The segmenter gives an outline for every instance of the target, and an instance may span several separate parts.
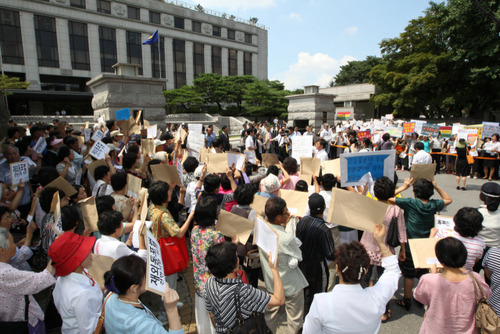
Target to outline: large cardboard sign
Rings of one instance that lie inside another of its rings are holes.
[[[179,186],[182,186],[182,183],[179,177],[176,166],[163,164],[157,164],[155,165],[151,165],[151,168],[153,176],[156,182],[157,181],[163,181],[167,183],[171,183],[172,182]]]
[[[436,170],[436,165],[435,163],[433,164],[413,164],[411,170],[410,174],[410,178],[413,178],[413,183],[414,183],[419,179],[423,178],[431,181],[434,179],[434,175]]]
[[[370,232],[373,232],[376,224],[382,224],[385,217],[388,206],[387,204],[371,199],[366,196],[353,192],[337,188],[332,188],[332,195],[329,207],[327,221],[336,224],[359,230]]]
[[[314,175],[319,176],[321,165],[321,160],[317,158],[307,157],[304,157],[300,158],[300,173],[303,174]],[[312,136],[307,136],[310,137]]]
[[[220,232],[224,235],[230,237],[237,236],[239,240],[243,245],[247,243],[248,239],[254,228],[255,223],[248,219],[242,217],[233,213],[228,212],[224,210],[220,210],[216,226],[216,230]]]
[[[160,246],[158,242],[151,232],[148,229],[146,237],[146,241],[148,256],[147,260],[146,283],[146,289],[154,293],[158,294],[162,296],[165,294],[166,284]]]
[[[416,239],[408,239],[409,245],[410,247],[415,268],[427,269],[432,267],[435,263],[438,267],[442,267],[437,258],[435,252],[435,244],[441,239],[435,238],[418,238]]]
[[[98,231],[98,225],[97,227],[98,217],[98,213],[96,207],[95,200],[96,199],[92,196],[78,202],[82,213],[82,216],[85,227],[92,232]]]

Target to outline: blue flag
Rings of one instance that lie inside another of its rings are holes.
[[[145,45],[143,44],[152,45],[150,44],[154,43],[158,42],[159,37],[158,34],[158,30],[157,30],[151,35],[150,35],[148,39],[141,44]]]

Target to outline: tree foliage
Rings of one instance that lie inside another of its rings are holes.
[[[383,64],[383,59],[379,57],[373,56],[368,56],[365,60],[359,61],[350,61],[345,65],[341,66],[339,72],[330,83],[330,87],[337,86],[354,84],[369,83],[371,80],[368,74],[376,65]]]
[[[289,91],[284,89],[284,84],[279,81],[260,80],[252,76],[221,76],[217,74],[209,73],[199,75],[193,82],[193,86],[184,86],[179,89],[170,90],[164,92],[167,107],[171,108],[176,112],[201,112],[205,109],[209,109],[222,115],[241,116],[270,116],[268,117],[278,116],[286,112],[288,104],[287,95],[302,94],[304,90],[299,90]]]
[[[5,137],[7,129],[7,120],[9,120],[11,116],[6,102],[7,96],[11,94],[8,90],[15,89],[26,89],[31,83],[21,81],[16,77],[9,77],[6,75],[0,75],[0,117],[3,121],[0,122],[0,136],[1,138]]]
[[[428,117],[453,116],[460,116],[463,109],[469,114],[479,114],[485,111],[491,111],[499,108],[500,94],[500,26],[492,20],[474,5],[472,1],[464,0],[451,0],[438,4],[431,2],[429,7],[421,17],[410,21],[404,32],[397,37],[381,41],[380,45],[384,63],[376,66],[369,74],[373,82],[382,92],[372,97],[376,107],[391,106],[400,117],[414,117],[422,114]],[[485,9],[500,18],[499,4],[495,1],[478,0]]]

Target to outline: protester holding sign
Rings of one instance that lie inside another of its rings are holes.
[[[434,226],[434,215],[448,205],[452,203],[451,197],[442,189],[437,184],[436,180],[431,181],[424,179],[418,179],[413,186],[414,198],[405,198],[405,199],[393,197],[389,199],[389,203],[398,205],[404,212],[407,234],[408,239],[417,238],[426,238],[430,236],[430,231]],[[411,293],[414,283],[414,278],[420,278],[425,272],[425,270],[419,269],[415,269],[409,245],[406,249],[406,257],[404,261],[400,261],[400,265],[404,278],[404,295],[402,299],[396,300],[396,304],[409,310],[411,306]],[[404,185],[396,190],[397,194],[409,188],[413,180],[408,178],[404,181]],[[442,199],[438,200],[430,199],[434,192],[436,190]]]
[[[486,298],[491,297],[491,290],[480,275],[474,272],[465,273],[463,269],[467,258],[467,250],[461,241],[452,237],[439,240],[435,247],[436,257],[444,268],[441,273],[437,273],[436,264],[431,270],[430,274],[422,276],[413,294],[415,299],[427,307],[427,311],[419,333],[477,333],[475,317],[477,299],[476,292],[480,294],[480,288],[484,293]]]
[[[361,288],[360,284],[369,267],[370,259],[364,247],[358,242],[352,242],[348,244],[342,244],[336,253],[337,264],[336,271],[339,277],[340,284],[336,285],[331,292],[318,294],[314,298],[310,311],[306,318],[303,329],[303,334],[311,334],[320,333],[327,329],[337,333],[378,333],[382,316],[388,303],[397,289],[400,275],[396,256],[392,254],[384,242],[386,230],[384,225],[376,225],[373,234],[382,255],[382,265],[385,270],[378,282],[373,287]]]
[[[150,334],[180,334],[184,333],[176,305],[179,299],[178,293],[167,285],[163,300],[168,320],[170,331],[165,330],[161,322],[157,320],[151,311],[141,302],[139,298],[146,290],[146,263],[136,256],[132,255],[122,257],[113,263],[110,271],[106,272],[104,276],[106,289],[111,291],[112,295],[107,299],[104,310],[105,316],[104,327],[108,333]]]
[[[86,269],[91,263],[91,251],[95,241],[95,237],[83,237],[71,232],[66,232],[57,238],[50,247],[48,254],[52,261],[58,277],[53,294],[55,304],[63,321],[63,324],[61,329],[62,333],[94,333],[102,307],[103,299],[103,294],[99,285],[88,273]]]
[[[56,168],[59,173],[59,175],[66,179],[69,183],[74,184],[76,176],[76,168],[74,164],[73,165],[74,155],[73,151],[67,146],[60,146],[58,153],[58,157],[60,161],[56,166]]]

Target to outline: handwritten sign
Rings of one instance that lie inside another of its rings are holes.
[[[362,179],[369,171],[374,181],[383,176],[386,176],[392,180],[394,179],[395,150],[387,150],[383,151],[363,152],[340,154],[341,178],[341,183],[342,187],[351,186],[362,185]]]
[[[202,124],[192,124],[188,123],[188,130],[190,134],[193,133],[195,133],[202,134],[202,130],[203,128]]]
[[[500,127],[498,126],[483,124],[482,138],[490,138],[495,134],[500,134]]]
[[[155,125],[151,126],[147,128],[147,137],[148,139],[152,139],[156,138],[158,131],[156,123]]]
[[[162,296],[165,294],[166,286],[165,278],[164,273],[164,268],[162,259],[160,246],[153,234],[148,230],[146,236],[146,241],[148,256],[147,261],[146,284],[146,289],[154,293],[158,294]]]
[[[403,129],[402,133],[405,134],[410,134],[415,132],[415,123],[413,122],[405,122],[403,125]]]
[[[435,226],[438,230],[439,235],[450,236],[451,236],[454,231],[455,224],[453,218],[453,217],[446,216],[440,215],[435,215]]]
[[[44,137],[40,137],[37,142],[33,149],[33,150],[39,154],[42,154],[45,149],[47,146],[46,140]]]
[[[91,138],[92,130],[89,128],[85,128],[84,131],[84,136],[85,142],[88,142]]]
[[[436,124],[434,124],[426,123],[422,125],[422,128],[421,135],[428,136],[437,137],[439,133],[440,129],[440,126]]]
[[[29,180],[29,169],[28,162],[24,161],[22,162],[12,163],[10,164],[10,168],[12,184],[14,186],[20,183],[21,182],[28,182]]]
[[[312,157],[313,140],[313,136],[293,136],[292,139],[292,152],[291,156],[297,160],[297,162],[299,162],[301,157],[305,157],[309,158]]]
[[[188,152],[190,156],[193,156],[199,159],[200,153],[201,148],[205,146],[205,136],[200,132],[201,133],[195,132],[191,132],[191,130],[187,138],[187,142],[186,147],[188,148]]]
[[[98,141],[103,139],[104,137],[104,133],[100,130],[99,130],[95,131],[95,132],[91,138],[94,141]]]
[[[110,150],[109,147],[100,140],[97,140],[94,144],[89,152],[89,156],[90,155],[95,158],[95,159],[100,160],[105,158],[106,154],[108,154]]]

